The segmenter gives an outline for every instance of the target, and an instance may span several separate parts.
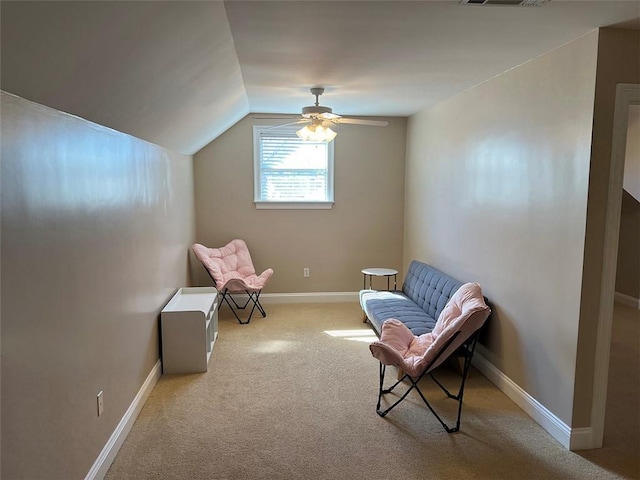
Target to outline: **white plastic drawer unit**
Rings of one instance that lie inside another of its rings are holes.
[[[161,326],[162,360],[163,373],[181,373],[206,372],[208,364],[218,333],[218,297],[217,290],[211,287],[180,288],[161,312]]]

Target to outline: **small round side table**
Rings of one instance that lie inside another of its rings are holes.
[[[374,276],[379,277],[387,277],[387,290],[390,290],[390,278],[394,276],[394,290],[398,289],[397,288],[397,277],[398,271],[394,269],[384,268],[366,268],[362,270],[363,278],[363,289],[366,289],[367,276],[369,280],[369,289],[372,289],[372,279]]]

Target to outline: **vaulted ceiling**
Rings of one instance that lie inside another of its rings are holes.
[[[33,2],[1,0],[1,89],[189,155],[203,147],[249,113],[299,113],[301,107],[313,103],[310,86],[323,86],[327,89],[320,101],[340,114],[370,116],[408,116],[601,27],[640,28],[640,1],[595,1],[553,0],[539,7],[460,5],[458,0],[438,1],[189,1]]]

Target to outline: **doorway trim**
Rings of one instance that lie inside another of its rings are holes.
[[[589,446],[571,445],[571,449],[590,448],[601,448],[603,443],[609,367],[609,358],[611,343],[618,247],[624,171],[629,105],[640,105],[640,84],[618,84],[616,88],[615,106],[613,123],[611,159],[607,203],[606,209],[604,253],[600,295],[600,303],[597,330],[591,416],[591,440]]]

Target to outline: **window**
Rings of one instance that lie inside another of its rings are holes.
[[[257,208],[306,208],[331,209],[333,204],[333,142],[327,143],[303,141],[297,137],[296,131],[302,127],[298,125],[276,128],[265,126],[254,126],[254,202]]]

